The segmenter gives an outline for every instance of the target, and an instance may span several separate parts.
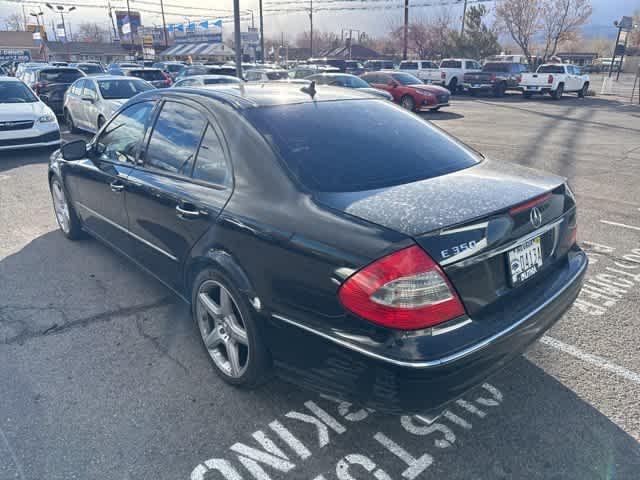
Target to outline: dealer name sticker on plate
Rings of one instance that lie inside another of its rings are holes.
[[[511,284],[515,286],[530,278],[538,272],[543,263],[541,243],[540,237],[536,237],[516,247],[508,252],[509,267],[511,278]]]

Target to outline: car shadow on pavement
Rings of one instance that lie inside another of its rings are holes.
[[[464,115],[448,110],[442,110],[442,109],[435,112],[420,112],[419,114],[423,119],[428,120],[433,120],[437,121],[444,120],[453,120],[457,119],[464,118]],[[450,108],[449,106],[445,108]]]
[[[448,413],[429,428],[414,417],[379,414],[336,402],[275,378],[258,390],[241,390],[227,385],[214,372],[186,306],[158,282],[98,242],[91,239],[72,243],[56,231],[38,237],[19,251],[0,260],[0,389],[3,393],[3,418],[11,418],[11,425],[1,424],[15,451],[17,461],[27,466],[26,478],[90,478],[98,480],[117,478],[188,478],[196,467],[213,458],[224,459],[246,479],[252,478],[239,458],[238,442],[257,448],[255,431],[272,439],[289,460],[263,465],[271,478],[310,479],[322,474],[326,480],[333,480],[346,463],[360,461],[353,469],[373,464],[392,478],[501,479],[636,479],[640,466],[640,443],[581,397],[522,356],[450,408]],[[317,406],[338,422],[317,429],[310,417]],[[283,441],[281,425],[304,445]],[[328,352],[327,365],[335,367],[340,361],[339,356]],[[410,471],[407,462],[412,456],[416,466]],[[99,470],[91,460],[99,454]]]
[[[0,152],[0,172],[17,168],[22,166],[34,164],[44,164],[48,163],[50,154],[56,149],[52,147],[46,147],[44,148],[36,148],[28,150],[29,155],[25,155],[25,149],[8,150]]]

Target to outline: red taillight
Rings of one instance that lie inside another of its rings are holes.
[[[491,82],[494,82],[496,79],[496,74],[491,74],[490,79]]]
[[[170,76],[165,72],[161,72],[164,77],[164,82],[166,86],[171,86],[172,84],[172,80]]]
[[[548,81],[547,79],[548,84],[552,84],[554,80],[554,79],[553,75],[548,75]]]
[[[446,74],[445,72],[441,72],[441,79],[444,79],[442,80],[446,79]]]
[[[509,211],[510,215],[514,215],[532,208],[547,201],[553,194],[549,192],[517,206],[510,209]]]
[[[38,82],[33,85],[33,87],[32,87],[36,94],[38,94],[40,93],[40,89],[44,87],[46,85],[43,83]]]
[[[414,245],[386,256],[368,265],[351,276],[339,289],[339,299],[347,309],[366,320],[391,328],[410,330],[426,328],[460,316],[464,314],[464,308],[458,296],[442,270],[419,246]]]
[[[517,75],[516,77],[516,81],[517,83],[521,83],[522,81],[522,75]]]

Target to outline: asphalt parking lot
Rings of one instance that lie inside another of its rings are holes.
[[[571,95],[557,103],[548,97],[525,100],[513,94],[502,99],[455,97],[450,108],[423,116],[491,157],[568,176],[579,201],[579,242],[589,253],[591,264],[586,287],[575,306],[529,353],[457,403],[431,427],[414,417],[387,416],[322,397],[276,380],[257,391],[240,391],[227,386],[215,375],[187,308],[163,286],[93,239],[70,243],[57,231],[46,181],[47,151],[22,151],[0,154],[0,459],[0,479],[36,480],[103,479],[277,479],[340,480],[363,479],[637,479],[640,475],[640,199],[640,109],[613,98],[595,97],[580,100]]]

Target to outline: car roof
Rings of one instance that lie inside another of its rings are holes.
[[[179,87],[171,89],[146,92],[135,97],[140,98],[145,96],[162,95],[173,95],[181,92],[202,95],[220,101],[240,110],[262,107],[283,105],[324,102],[348,100],[372,100],[370,94],[360,93],[355,89],[347,89],[339,87],[318,86],[314,97],[302,91],[300,84],[294,84],[286,82],[267,82],[252,84],[223,84],[214,89],[196,89]]]
[[[202,75],[194,75],[183,78],[185,79],[180,79],[179,81],[195,79],[230,79],[239,80],[238,78],[230,75],[205,74],[200,74]]]
[[[360,78],[356,75],[350,74],[349,73],[335,72],[320,72],[309,77],[329,77],[333,78],[338,77],[353,77]]]
[[[95,75],[82,78],[87,79],[92,79],[97,81],[100,80],[110,80],[133,81],[145,81],[137,77],[124,77],[121,75],[117,75],[102,74],[98,75]]]

